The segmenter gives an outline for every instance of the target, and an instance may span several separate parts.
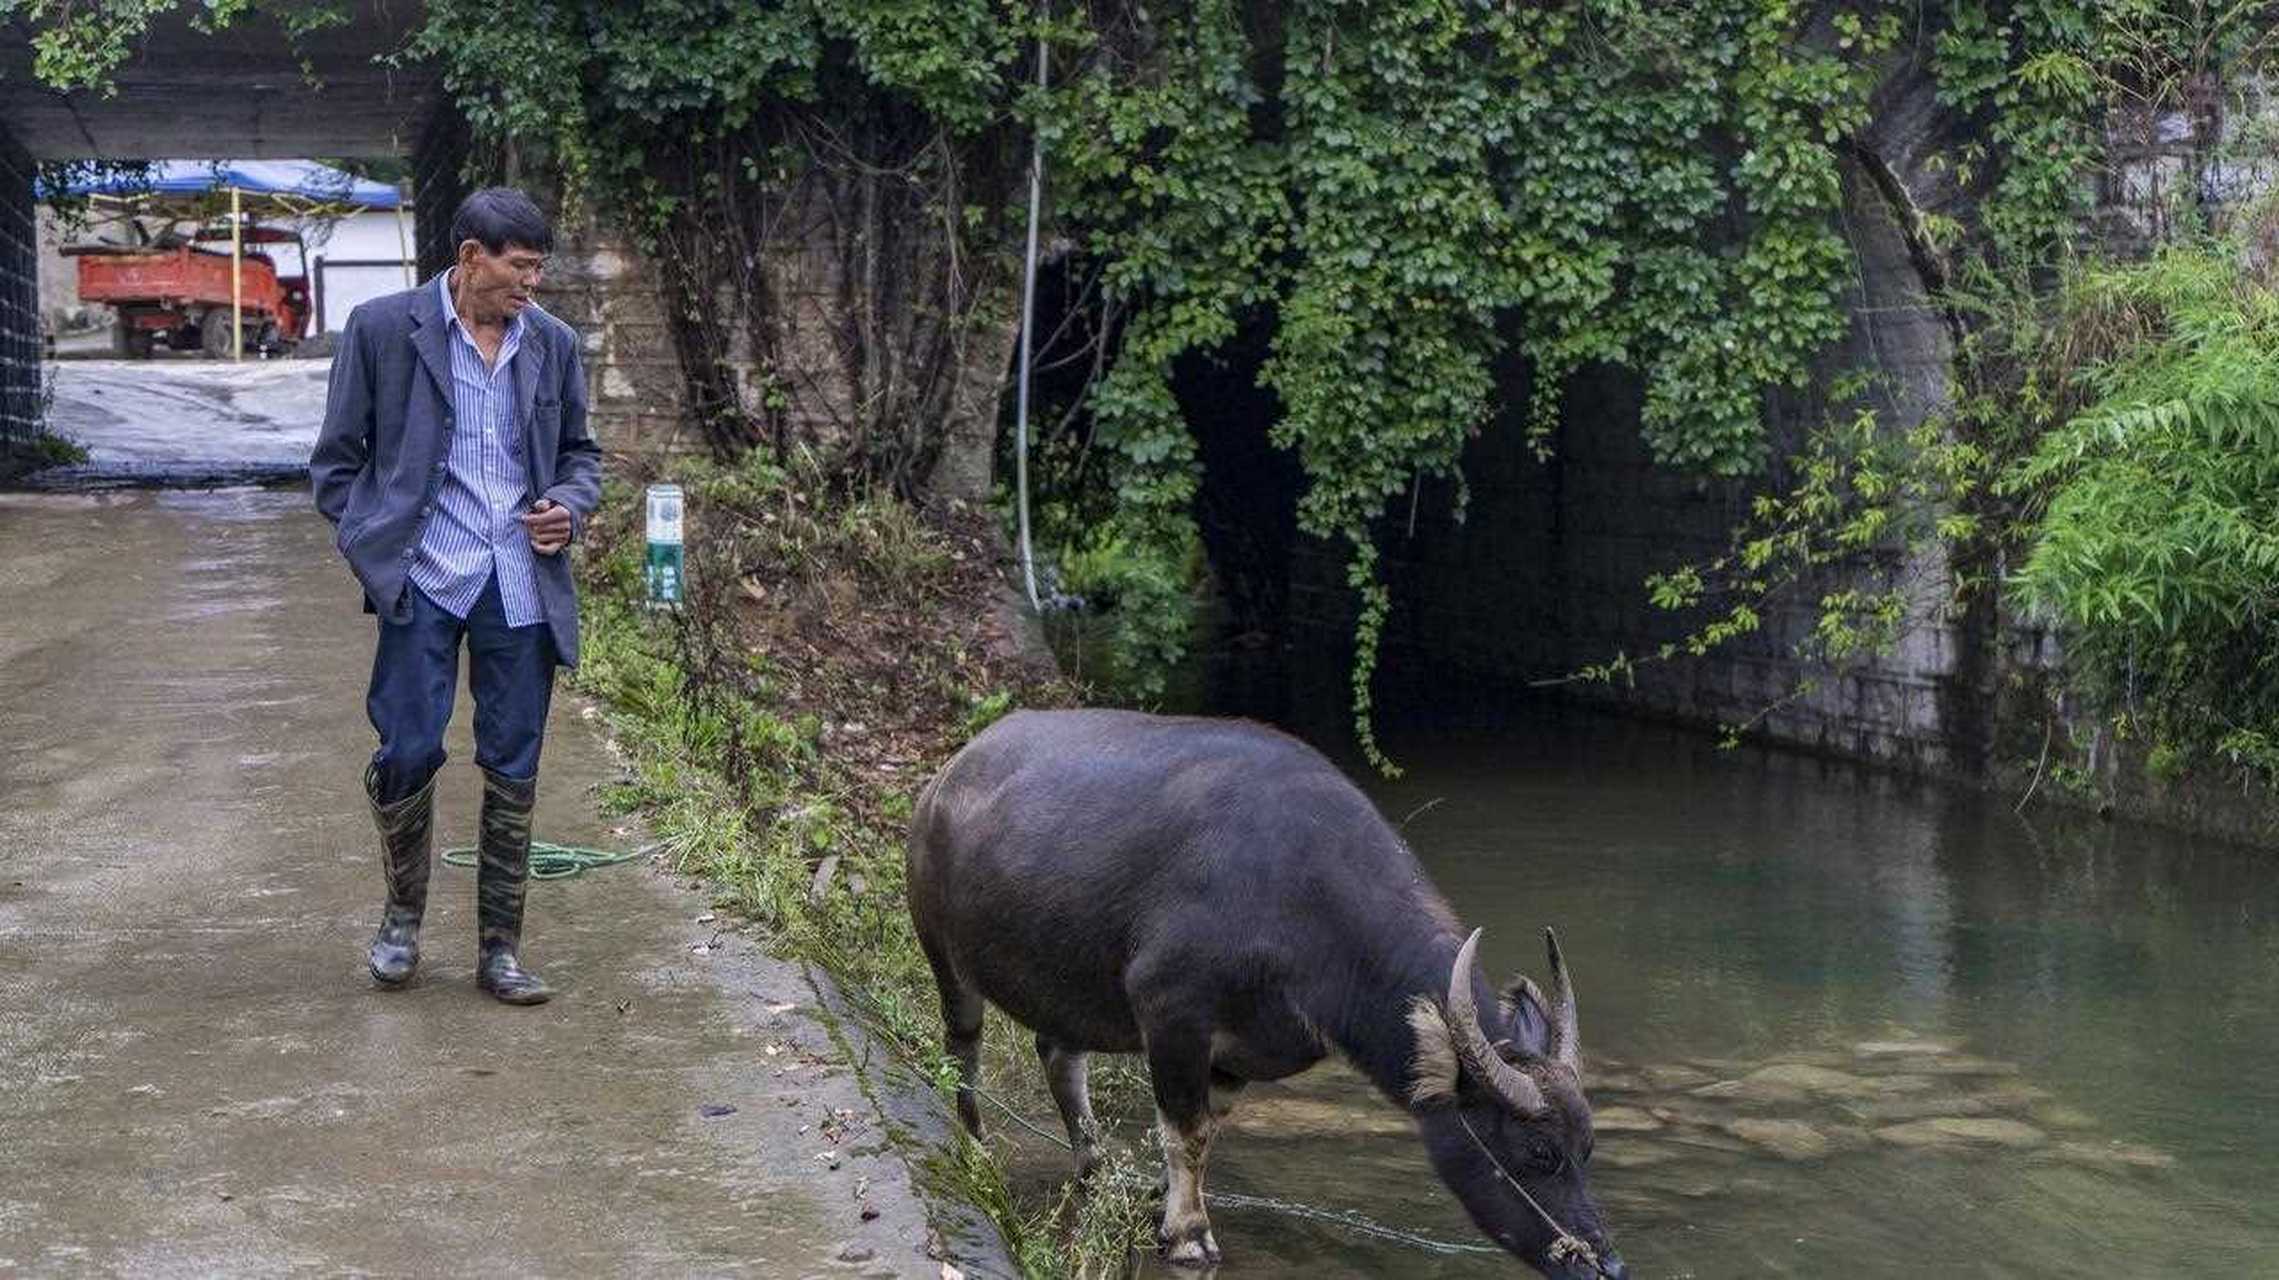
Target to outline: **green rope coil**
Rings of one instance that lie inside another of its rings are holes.
[[[617,853],[604,850],[532,840],[530,844],[529,877],[534,880],[574,878],[590,868],[606,867],[632,861],[640,856],[640,851]],[[441,858],[447,864],[460,867],[475,867],[478,863],[478,850],[473,847],[458,847],[445,850]]]

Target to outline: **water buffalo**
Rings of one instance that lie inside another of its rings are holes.
[[[1555,940],[1549,940],[1551,997],[1521,977],[1497,994],[1474,965],[1479,933],[1466,936],[1408,848],[1366,797],[1325,758],[1296,739],[1251,722],[1082,710],[1016,713],[987,729],[946,764],[919,796],[908,848],[908,895],[917,933],[939,985],[948,1048],[963,1069],[957,1109],[969,1131],[982,1130],[973,1087],[986,1000],[1035,1032],[1037,1051],[1084,1177],[1095,1157],[1086,1063],[1094,1050],[1146,1054],[1168,1169],[1160,1237],[1173,1263],[1208,1267],[1221,1258],[1204,1208],[1203,1177],[1212,1139],[1245,1083],[1286,1078],[1339,1051],[1414,1118],[1435,1169],[1484,1233],[1546,1274],[1564,1280],[1625,1276],[1586,1183],[1594,1132],[1583,1090],[1574,995]]]

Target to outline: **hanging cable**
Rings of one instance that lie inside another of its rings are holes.
[[[1016,467],[1019,552],[1025,590],[1032,609],[1041,609],[1035,576],[1031,533],[1028,476],[1028,426],[1033,337],[1035,280],[1038,258],[1038,232],[1044,159],[1041,122],[1033,134],[1021,314],[1016,423]],[[1047,42],[1041,29],[1037,41],[1036,82],[1041,94],[1047,86]]]

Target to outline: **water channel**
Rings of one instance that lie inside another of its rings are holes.
[[[1412,735],[1395,744],[1408,776],[1373,788],[1467,924],[1486,926],[1489,968],[1543,973],[1541,928],[1556,925],[1575,970],[1600,1138],[1592,1179],[1639,1277],[2132,1277],[2179,1273],[2279,1277],[2279,857],[2215,842],[2043,808],[2019,818],[2009,801],[1777,752],[1726,751],[1696,736],[1574,712],[1489,735]],[[1404,1118],[1349,1071],[1328,1065],[1287,1085],[1252,1089],[1213,1158],[1216,1230],[1232,1277],[1508,1277],[1518,1265],[1500,1254],[1439,1252],[1257,1203],[1267,1199],[1364,1217],[1425,1239],[1476,1246],[1480,1239],[1430,1172]]]

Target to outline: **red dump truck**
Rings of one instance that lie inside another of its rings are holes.
[[[76,258],[80,300],[106,304],[115,309],[114,348],[122,358],[147,359],[160,339],[176,350],[201,350],[211,358],[231,355],[232,269],[230,254],[192,241],[168,247],[68,246],[61,252]],[[268,254],[249,250],[241,255],[243,351],[284,351],[302,340],[308,321],[307,280],[298,276],[280,276]],[[298,242],[293,233],[261,228],[247,239],[257,243]]]

